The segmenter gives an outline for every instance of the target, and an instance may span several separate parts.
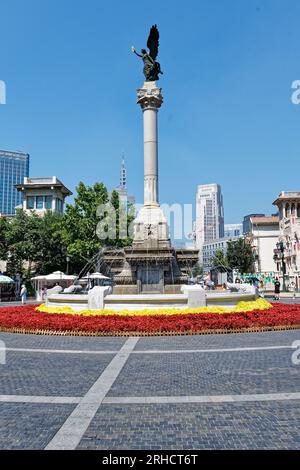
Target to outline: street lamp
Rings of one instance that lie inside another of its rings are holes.
[[[66,272],[67,276],[69,274],[69,270],[70,256],[68,255],[66,255],[66,263],[67,263],[66,268]]]
[[[283,280],[283,291],[286,291],[285,277],[286,271],[286,264],[284,260],[284,256],[285,248],[283,241],[278,241],[276,244],[277,249],[275,250],[274,251],[274,260],[275,262],[279,262],[281,263],[281,267]]]

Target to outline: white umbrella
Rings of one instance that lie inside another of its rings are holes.
[[[96,279],[109,280],[110,278],[106,276],[99,272],[96,272],[82,278],[83,279]]]
[[[46,279],[46,275],[41,275],[33,277],[32,276],[31,281],[39,281],[44,280]]]
[[[48,281],[48,280],[52,281],[69,280],[74,280],[78,277],[74,275],[67,275],[60,271],[56,271],[46,276],[45,277],[44,279]]]
[[[14,283],[14,280],[9,277],[4,275],[0,275],[0,284],[5,284]]]

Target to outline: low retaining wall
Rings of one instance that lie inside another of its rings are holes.
[[[119,295],[111,294],[104,296],[103,301],[98,306],[95,302],[91,305],[88,294],[55,294],[51,295],[47,298],[46,305],[50,307],[60,307],[67,306],[72,308],[76,311],[89,309],[93,309],[124,310],[137,310],[161,308],[194,308],[206,306],[218,306],[228,308],[232,307],[241,301],[252,301],[256,299],[256,294],[248,294],[221,292],[209,292],[192,290],[182,294],[129,294]]]

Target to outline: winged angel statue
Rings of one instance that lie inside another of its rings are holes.
[[[132,52],[142,59],[144,63],[144,67],[143,71],[146,79],[146,81],[154,81],[159,80],[159,74],[163,74],[160,68],[160,63],[156,62],[156,58],[158,54],[159,40],[159,32],[157,28],[157,25],[153,25],[150,30],[150,32],[147,43],[147,46],[149,50],[149,54],[145,49],[141,49],[141,54],[138,53],[134,47],[132,47]]]

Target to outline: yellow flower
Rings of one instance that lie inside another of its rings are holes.
[[[146,309],[140,310],[122,310],[118,311],[114,310],[87,310],[75,311],[70,307],[47,307],[44,303],[35,309],[37,310],[35,311],[52,314],[69,314],[79,316],[109,316],[113,315],[124,316],[154,316],[161,315],[166,316],[175,315],[190,314],[213,313],[224,314],[224,313],[247,312],[255,310],[266,310],[272,308],[272,305],[264,299],[260,298],[255,301],[251,301],[247,302],[243,301],[239,302],[234,308],[214,307],[205,307],[189,309],[171,308]]]

